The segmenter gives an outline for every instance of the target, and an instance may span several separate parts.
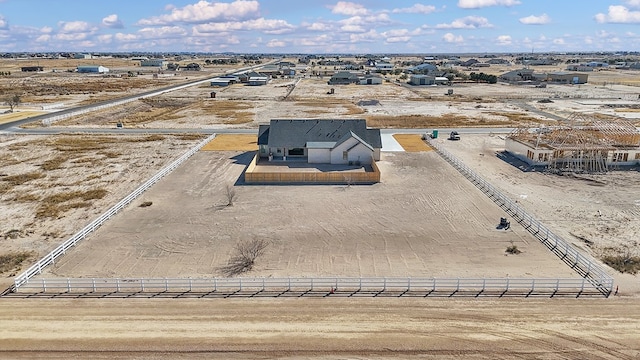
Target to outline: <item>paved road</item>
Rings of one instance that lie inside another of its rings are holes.
[[[257,134],[258,129],[252,128],[175,128],[171,129],[167,128],[124,128],[120,129],[111,127],[97,128],[65,127],[30,128],[26,129],[14,126],[0,130],[0,134],[5,133],[40,135],[51,135],[65,133],[109,134],[169,134],[182,133],[219,134]],[[449,132],[454,130],[462,134],[507,134],[513,131],[515,128],[448,128],[444,129],[440,128],[438,130],[442,136],[448,136]],[[424,128],[422,129],[381,129],[381,134],[418,134],[431,133],[433,129]]]
[[[88,105],[81,106],[31,117],[2,124],[0,124],[0,131],[7,130],[24,124],[56,118],[73,116],[107,107],[110,107],[115,105],[155,96],[180,89],[200,84],[208,81],[223,74],[219,74],[214,76],[204,78],[166,87],[116,99],[109,100]],[[241,71],[254,69],[260,67],[276,62],[277,58],[268,63],[237,69],[232,72],[225,73],[225,75]]]

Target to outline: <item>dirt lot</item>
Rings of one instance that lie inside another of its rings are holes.
[[[28,253],[30,258],[25,263],[31,263],[51,250],[129,193],[166,165],[205,137],[198,135],[93,136],[77,134],[46,136],[0,135],[0,241],[3,247],[0,255]],[[0,271],[5,276],[15,275],[18,269],[2,261]]]
[[[640,172],[636,169],[628,171],[614,171],[600,175],[586,175],[562,176],[541,172],[525,172],[498,157],[496,154],[504,150],[504,136],[472,135],[465,135],[461,141],[454,142],[441,139],[437,141],[510,197],[516,200],[542,222],[579,248],[599,258],[611,253],[628,253],[635,256],[640,256]],[[637,276],[615,274],[616,280],[622,288],[640,292],[640,283]]]
[[[574,273],[519,226],[514,226],[508,231],[495,230],[502,211],[434,152],[386,154],[378,165],[382,173],[382,183],[370,186],[242,186],[241,174],[254,152],[200,152],[155,186],[127,209],[107,223],[88,239],[50,268],[44,276],[85,277],[207,277],[224,275],[221,268],[229,262],[237,242],[261,238],[269,243],[265,255],[258,259],[255,269],[244,276],[338,276],[511,277],[575,277]],[[226,207],[225,186],[238,182],[234,206]],[[506,256],[505,250],[513,242],[523,254]],[[136,206],[145,201],[153,202],[152,206],[144,208]]]
[[[404,299],[323,299],[168,300],[156,299],[104,300],[0,300],[0,357],[7,359],[51,358],[136,359],[433,359],[586,359],[637,359],[640,355],[640,306],[636,299],[581,300],[569,299],[540,300]]]

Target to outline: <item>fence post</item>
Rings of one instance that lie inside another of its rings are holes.
[[[117,292],[120,292],[120,279],[118,278],[116,278],[116,286]]]
[[[95,278],[92,278],[92,286],[93,292],[96,292],[96,287]]]
[[[242,290],[242,278],[239,278],[239,288],[241,292]]]
[[[142,290],[144,293],[145,288],[144,287],[144,279],[140,279],[141,288],[141,292]]]
[[[288,277],[288,291],[291,291],[291,279],[292,278]]]
[[[459,291],[460,287],[460,278],[457,278],[457,284],[456,291]]]
[[[193,279],[189,278],[189,292],[192,292],[192,280]]]
[[[217,278],[214,278],[214,291],[217,291]]]
[[[70,294],[71,290],[70,278],[67,278],[67,292],[69,292]]]
[[[510,278],[507,278],[506,281],[506,291],[509,291],[510,283]]]
[[[165,292],[168,292],[168,280],[167,278],[163,279],[165,280]]]
[[[44,292],[46,292],[46,279],[42,279],[43,291]]]

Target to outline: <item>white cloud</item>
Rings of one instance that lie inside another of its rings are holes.
[[[442,39],[446,42],[449,43],[462,43],[464,40],[464,38],[460,35],[457,36],[451,33],[447,33],[445,34],[444,34]]]
[[[584,43],[589,45],[594,43],[593,38],[592,38],[589,36],[588,36],[584,38]]]
[[[260,19],[249,20],[241,22],[234,22],[212,23],[197,25],[194,28],[197,32],[202,33],[237,31],[244,31],[248,30],[261,31],[268,34],[281,34],[290,32],[296,28],[284,20],[280,20],[259,18]]]
[[[115,39],[118,41],[129,42],[138,40],[138,36],[137,36],[134,34],[128,34],[120,33],[116,33],[115,35]]]
[[[258,17],[259,5],[258,1],[253,1],[237,0],[230,3],[214,2],[210,2],[202,0],[195,4],[189,5],[182,8],[169,7],[166,9],[172,13],[163,15],[140,20],[137,24],[145,26],[166,25],[177,23],[203,23],[211,21],[239,21]]]
[[[407,8],[397,8],[392,10],[393,13],[415,13],[428,14],[432,13],[436,11],[436,7],[431,5],[425,5],[417,3],[412,6]]]
[[[124,28],[123,22],[120,20],[117,14],[111,14],[102,19],[102,25],[108,28],[112,28],[117,29]]]
[[[113,39],[113,35],[111,34],[104,34],[97,36],[98,43],[99,42],[105,44],[111,43]]]
[[[162,27],[150,27],[141,29],[137,32],[142,38],[147,39],[156,39],[179,38],[183,38],[188,35],[188,31],[181,27],[177,26],[164,26]]]
[[[599,23],[640,23],[640,11],[630,11],[627,7],[619,5],[613,5],[608,7],[608,14],[599,13],[595,15],[595,20]]]
[[[552,40],[553,44],[558,45],[565,45],[565,40],[561,38],[557,38]]]
[[[545,13],[539,16],[532,15],[525,17],[519,19],[520,23],[527,25],[540,25],[547,24],[551,22],[551,18]]]
[[[496,40],[498,44],[503,46],[506,45],[510,45],[512,44],[512,40],[511,36],[507,35],[499,35]]]
[[[266,45],[267,47],[272,48],[276,47],[281,48],[286,46],[286,43],[283,41],[272,39]]]
[[[335,5],[330,8],[332,13],[342,15],[352,16],[359,15],[366,15],[370,13],[368,9],[366,9],[363,5],[351,2],[340,1]]]
[[[92,32],[96,30],[96,28],[87,22],[82,21],[62,22],[57,23],[60,28],[59,33],[75,33]]]
[[[8,23],[4,16],[0,15],[0,29],[8,29]]]
[[[349,38],[351,43],[368,42],[375,42],[380,41],[381,37],[381,35],[377,33],[378,32],[372,29],[365,33],[357,34],[350,34]]]
[[[469,16],[454,20],[451,24],[440,24],[436,25],[436,28],[441,29],[467,29],[486,28],[490,28],[494,26],[486,18],[478,16]]]
[[[50,42],[51,40],[51,35],[47,34],[45,34],[38,36],[35,40],[35,42],[43,43]]]
[[[330,24],[321,22],[315,22],[311,24],[303,24],[302,26],[306,29],[312,31],[327,31],[332,29],[333,28]]]
[[[519,5],[521,2],[518,0],[458,0],[458,7],[463,8],[469,9],[473,9],[494,6],[510,6]]]
[[[630,7],[635,8],[640,8],[640,0],[625,0],[624,2]]]

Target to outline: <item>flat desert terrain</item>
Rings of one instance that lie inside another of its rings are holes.
[[[28,359],[37,358],[60,359],[78,358],[107,359],[338,359],[521,359],[630,360],[640,358],[640,305],[636,299],[616,298],[608,299],[482,300],[460,299],[261,299],[177,300],[173,299],[33,300],[0,299],[0,356],[4,359]]]
[[[80,277],[203,277],[224,276],[221,268],[227,264],[237,243],[257,239],[267,241],[266,253],[258,259],[253,271],[241,274],[251,277],[308,277],[331,276],[360,277],[571,277],[578,276],[517,224],[507,231],[495,229],[503,212],[434,152],[406,153],[386,153],[378,165],[383,175],[381,183],[369,186],[271,186],[243,185],[241,174],[254,153],[201,151],[143,195],[128,208],[109,221],[76,248],[49,268],[43,276]],[[225,187],[237,183],[234,206],[226,206]],[[524,252],[518,255],[506,255],[505,249],[513,243]],[[137,206],[148,201],[154,204],[148,207]]]

